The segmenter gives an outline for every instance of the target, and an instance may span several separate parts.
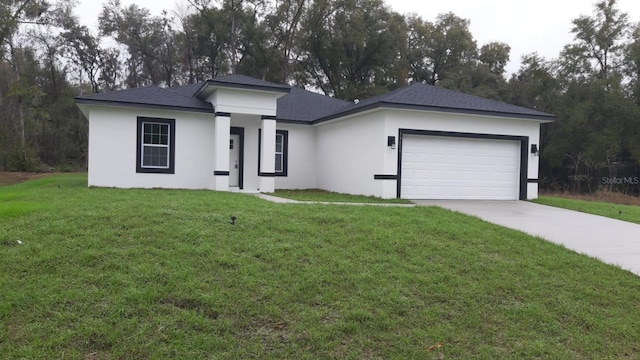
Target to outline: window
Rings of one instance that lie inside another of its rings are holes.
[[[285,177],[287,176],[288,160],[288,131],[284,130],[276,130],[275,158],[275,171],[274,176],[280,176]],[[258,166],[259,175],[260,173],[260,165],[261,137],[261,129],[259,129]]]
[[[275,161],[275,173],[282,173],[284,170],[284,142],[285,136],[282,132],[276,134],[276,138]]]
[[[276,137],[275,160],[275,175],[280,176],[287,177],[288,157],[288,131],[284,130],[276,130]]]
[[[138,125],[137,158],[136,165],[138,173],[164,173],[173,174],[175,161],[175,120],[171,119],[162,119],[138,117]]]

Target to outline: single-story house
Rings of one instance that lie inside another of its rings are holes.
[[[537,198],[538,180],[540,124],[556,119],[550,114],[428,85],[417,83],[363,101],[347,102],[294,87],[264,81],[241,75],[233,75],[186,86],[167,88],[152,86],[78,97],[75,101],[89,122],[88,185],[98,187],[208,189],[220,191],[272,192],[276,189],[316,189],[386,198],[515,200]]]

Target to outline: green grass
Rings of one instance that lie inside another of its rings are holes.
[[[438,208],[398,208],[273,204],[248,195],[207,191],[86,189],[86,176],[60,175],[0,188],[0,202],[9,215],[0,215],[0,353],[3,359],[484,359],[637,359],[640,355],[640,279],[633,274],[574,253],[548,242]],[[430,353],[426,349],[439,342],[444,346]],[[228,223],[231,215],[237,216],[236,226]]]
[[[543,196],[533,201],[540,204],[542,204],[579,211],[634,223],[640,224],[640,206],[625,205],[603,202],[582,200],[570,199],[559,197]]]
[[[381,203],[404,204],[411,204],[410,200],[400,199],[386,199],[370,196],[354,195],[348,194],[336,193],[318,189],[309,189],[307,190],[277,190],[272,195],[284,198],[301,201],[322,202],[334,202],[357,203]]]

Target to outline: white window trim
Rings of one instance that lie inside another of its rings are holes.
[[[141,154],[140,163],[142,168],[155,169],[169,169],[171,162],[171,153],[170,149],[171,139],[171,126],[165,123],[155,122],[149,121],[151,122],[142,121],[142,137],[140,153]],[[167,145],[159,144],[146,144],[144,141],[145,132],[144,134],[144,128],[146,124],[165,126],[167,127]],[[145,147],[150,147],[167,148],[167,159],[166,166],[160,166],[144,165]]]
[[[280,162],[279,164],[280,166],[278,170],[278,163],[276,159],[275,169],[275,173],[282,173],[284,170],[284,144],[285,138],[284,134],[280,133],[276,133],[276,146],[275,153],[276,157],[275,157],[277,160],[277,155],[280,155]],[[281,138],[281,151],[277,151],[277,146],[278,138]]]

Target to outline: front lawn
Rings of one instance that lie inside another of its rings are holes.
[[[640,277],[577,254],[550,243],[473,218],[434,207],[399,208],[274,204],[248,195],[207,191],[89,189],[84,175],[58,175],[0,188],[0,353],[3,359],[492,359],[637,359],[640,355]],[[235,226],[228,220],[237,217]]]
[[[640,206],[619,204],[606,202],[572,199],[560,197],[548,196],[542,196],[535,200],[536,203],[569,209],[578,211],[607,217],[611,218],[640,224]]]
[[[50,175],[49,173],[41,173],[19,172],[0,172],[0,186],[4,186],[22,182],[33,179],[40,178]]]

